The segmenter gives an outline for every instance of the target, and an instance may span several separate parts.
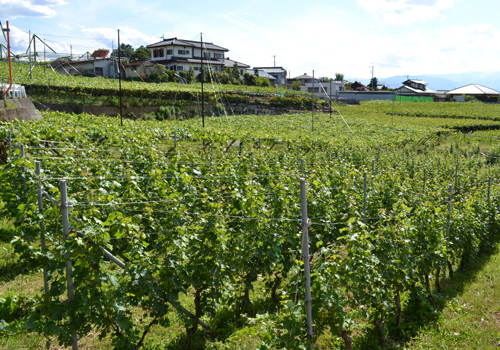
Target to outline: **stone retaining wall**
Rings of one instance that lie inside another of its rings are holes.
[[[258,104],[251,105],[243,104],[230,104],[225,107],[228,115],[240,115],[244,114],[265,115],[278,115],[292,113],[308,112],[309,111],[296,110],[288,108],[282,108]],[[96,115],[101,115],[116,116],[120,115],[120,108],[112,106],[94,106],[90,105],[86,106],[58,105],[60,104],[43,105],[35,102],[35,105],[41,110],[51,109],[52,110],[76,114],[85,113]],[[134,115],[139,117],[157,111],[159,107],[123,107],[123,115],[125,116],[130,113],[133,113]],[[214,111],[214,105],[205,104],[205,111],[206,115],[211,115]],[[201,115],[201,106],[194,105],[180,107],[189,110],[193,110],[198,111]]]

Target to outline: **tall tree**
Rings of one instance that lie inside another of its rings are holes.
[[[130,56],[134,53],[134,49],[133,48],[130,44],[125,44],[123,42],[120,46],[120,57],[123,58],[130,58]],[[116,58],[118,57],[118,49],[114,49],[111,55],[111,57]]]
[[[143,46],[142,44],[141,46],[132,53],[129,60],[131,62],[141,62],[149,60],[151,57],[151,51]]]
[[[336,73],[335,76],[335,81],[343,81],[344,79],[344,74],[340,73]]]
[[[378,85],[378,81],[376,77],[373,77],[370,82],[368,86],[370,89],[374,90],[376,89]]]

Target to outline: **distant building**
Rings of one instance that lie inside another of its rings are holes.
[[[234,69],[235,65],[236,65],[240,75],[243,75],[246,71],[246,70],[250,68],[250,66],[246,64],[226,58],[225,60],[224,58],[224,69],[229,68]]]
[[[286,84],[287,82],[287,70],[282,67],[254,67],[254,69],[256,69],[260,71],[264,71],[267,74],[275,78],[274,82],[276,86],[281,86]]]
[[[112,77],[117,76],[117,61],[107,57],[110,51],[106,49],[100,49],[93,52],[90,59],[82,60],[63,60],[59,59],[51,62],[51,67],[60,74],[73,75],[92,75],[106,77]]]
[[[355,81],[355,82],[351,84],[351,90],[356,91],[369,91],[364,84],[361,83],[357,81]]]
[[[300,81],[301,91],[306,92],[312,93],[316,94],[321,97],[336,97],[339,91],[345,91],[344,85],[344,81],[323,81],[323,82],[318,79],[308,75],[305,72],[303,75],[292,78],[287,80],[288,85],[291,86],[292,83],[297,80]]]
[[[466,100],[466,96],[471,96],[481,101],[488,102],[497,102],[500,96],[500,92],[490,88],[477,84],[471,84],[446,92],[446,95],[456,100],[454,101],[463,102]]]
[[[414,94],[423,95],[434,95],[434,91],[427,88],[427,82],[421,80],[409,79],[402,83],[404,85],[397,89],[395,89],[396,94],[409,95],[416,95]]]

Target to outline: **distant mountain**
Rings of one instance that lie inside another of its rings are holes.
[[[464,72],[466,73],[448,74],[416,75],[408,77],[411,79],[417,79],[425,81],[428,83],[427,87],[432,90],[436,91],[439,90],[450,90],[470,84],[478,84],[500,91],[500,72]],[[390,88],[397,88],[401,86],[403,81],[405,81],[409,78],[406,76],[392,76],[394,77],[378,78],[379,84],[383,84]],[[366,82],[368,85],[369,81]]]

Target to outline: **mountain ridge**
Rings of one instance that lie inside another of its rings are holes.
[[[399,88],[408,78],[422,80],[428,83],[427,87],[433,91],[442,90],[450,90],[471,84],[479,84],[495,90],[500,91],[500,72],[465,72],[461,73],[439,74],[426,74],[406,76],[400,75],[389,77],[377,78],[379,84],[383,84],[390,88]],[[369,84],[370,80],[360,79],[352,79],[355,80],[360,81],[364,84]]]

